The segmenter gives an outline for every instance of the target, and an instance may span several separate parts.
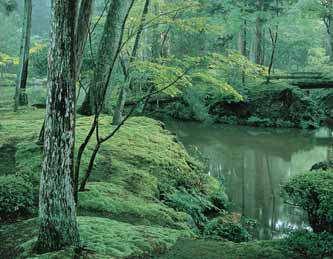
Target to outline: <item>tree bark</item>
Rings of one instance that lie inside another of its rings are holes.
[[[121,87],[119,95],[113,118],[113,125],[119,125],[121,122],[123,118],[123,113],[128,89],[132,82],[131,75],[130,67],[132,62],[136,59],[138,53],[139,45],[144,27],[147,15],[149,10],[150,0],[146,0],[145,3],[140,22],[138,30],[136,36],[132,51],[128,66],[129,68],[127,72],[125,74],[125,81],[122,87]]]
[[[262,65],[263,63],[263,18],[260,16],[262,16],[263,6],[262,0],[257,0],[257,8],[259,13],[256,19],[256,24],[255,43],[255,63],[258,64]]]
[[[26,105],[28,104],[28,100],[26,92],[26,88],[28,73],[29,54],[30,46],[31,29],[32,9],[32,0],[25,0],[24,5],[24,14],[23,19],[22,36],[20,54],[20,60],[19,69],[17,77],[16,87],[14,99],[14,111],[16,111],[19,106]]]
[[[247,57],[247,22],[245,19],[242,21],[242,25],[240,29],[238,40],[238,45],[239,51],[243,56]],[[245,85],[245,72],[243,68],[242,75],[242,84]]]
[[[46,252],[58,250],[68,246],[75,246],[79,244],[79,236],[73,192],[72,184],[75,132],[75,84],[76,74],[75,21],[77,5],[77,1],[71,0],[52,0],[52,16],[51,39],[48,63],[48,92],[45,122],[44,153],[44,160],[40,184],[39,207],[39,231],[38,238],[35,249],[39,252]]]
[[[327,12],[328,13],[324,18],[324,22],[326,27],[327,35],[327,50],[331,64],[333,61],[333,1],[329,0],[331,1],[327,1],[327,6],[326,4]]]
[[[83,115],[90,115],[99,113],[101,110],[103,105],[106,92],[108,86],[105,84],[110,70],[112,71],[115,62],[119,53],[126,21],[130,10],[133,4],[134,0],[114,0],[110,4],[101,40],[99,44],[99,49],[98,49],[96,65],[92,79],[90,82],[89,88],[82,105],[79,110],[79,113]]]
[[[77,73],[77,77],[79,77],[79,75],[81,68],[84,50],[89,33],[92,16],[93,12],[93,8],[94,0],[82,0],[80,5],[78,17],[77,19],[76,30],[77,46],[76,44],[77,60],[77,65],[76,69]]]
[[[90,26],[93,10],[93,6],[94,0],[82,0],[81,4],[80,5],[78,17],[76,24],[75,32],[76,38],[76,80],[79,79],[81,68],[83,57],[84,50],[87,39],[89,34]],[[40,131],[39,136],[37,143],[38,144],[42,145],[44,141],[45,120],[42,127]]]
[[[247,34],[247,21],[245,20],[243,20],[242,25],[239,32],[238,43],[238,47],[239,51],[243,56],[247,57],[247,38],[246,40]]]

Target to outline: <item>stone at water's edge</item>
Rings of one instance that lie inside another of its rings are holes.
[[[333,161],[326,161],[322,162],[319,162],[315,164],[311,167],[310,171],[320,170],[327,171],[330,169],[333,169]]]

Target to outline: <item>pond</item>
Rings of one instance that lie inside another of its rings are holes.
[[[257,221],[257,229],[255,235],[258,239],[271,239],[280,238],[288,227],[294,229],[307,226],[306,215],[299,209],[286,204],[280,196],[281,192],[281,184],[294,175],[308,170],[317,162],[326,160],[332,149],[332,139],[330,130],[325,128],[314,131],[308,131],[293,129],[273,129],[220,125],[207,125],[191,122],[169,122],[166,127],[178,136],[189,152],[199,151],[208,162],[209,174],[218,178],[224,185],[232,205],[233,210]]]

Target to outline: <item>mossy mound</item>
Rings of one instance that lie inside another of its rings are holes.
[[[284,255],[280,248],[279,241],[264,241],[240,243],[238,244],[231,242],[224,242],[212,240],[207,240],[203,239],[195,240],[185,239],[187,240],[179,240],[173,248],[165,254],[161,256],[157,256],[156,258],[167,259],[179,258],[186,259],[197,259],[201,258],[218,259],[237,259],[241,258],[252,259],[258,258],[263,259],[265,258],[270,259],[277,259],[294,258],[289,255]]]
[[[177,212],[155,199],[143,198],[130,191],[126,190],[123,186],[110,183],[99,182],[88,184],[88,191],[80,193],[79,200],[79,213],[82,215],[97,215],[131,223],[137,225],[139,224],[161,226],[179,229],[185,229],[190,230],[186,223],[190,222],[190,217],[186,214],[181,212]]]
[[[148,256],[154,253],[160,253],[165,251],[175,244],[176,240],[181,237],[189,237],[188,232],[166,228],[141,225],[136,226],[129,224],[104,218],[94,217],[78,217],[80,231],[80,235],[84,253],[87,258],[126,258],[134,256]],[[37,235],[37,220],[33,219],[27,221],[15,224],[4,226],[0,228],[0,236],[5,245],[6,251],[2,245],[0,251],[1,258],[12,258],[18,255],[22,258],[73,258],[73,249],[69,249],[62,251],[40,255],[33,255],[32,248]]]
[[[181,236],[192,236],[197,229],[193,219],[194,214],[187,208],[180,206],[171,206],[169,198],[180,191],[200,198],[199,209],[203,213],[206,220],[213,216],[211,210],[205,210],[204,204],[210,204],[216,214],[225,208],[227,200],[223,188],[219,182],[205,173],[202,163],[191,157],[180,143],[164,127],[162,123],[146,117],[134,117],[129,119],[116,135],[110,140],[103,144],[97,156],[92,173],[85,191],[79,194],[78,214],[85,217],[80,217],[80,224],[81,236],[89,251],[94,249],[95,245],[99,247],[97,253],[99,258],[114,256],[144,256],[151,253],[162,252],[176,242],[177,238]],[[42,147],[35,144],[43,121],[44,114],[42,110],[27,108],[14,113],[9,111],[1,113],[0,144],[12,143],[15,148],[15,175],[33,186],[34,200],[31,211],[36,212],[40,175],[42,167]],[[31,242],[31,237],[36,236],[36,229],[29,225],[37,224],[30,220],[30,224],[21,223],[5,226],[0,232],[2,238],[7,241],[6,234],[13,239],[7,245],[1,246],[0,250],[6,259],[10,254],[20,254],[14,248],[23,243],[28,247]],[[93,117],[79,117],[77,121],[76,140],[76,149],[83,142],[93,120]],[[84,174],[97,139],[93,137],[82,157],[80,177]],[[100,135],[105,136],[113,129],[111,116],[101,116],[99,125]],[[56,254],[48,255],[44,258],[58,257],[63,258],[73,253],[71,249]],[[31,233],[22,233],[26,230]]]
[[[224,190],[217,181],[205,174],[202,164],[188,155],[183,146],[176,142],[174,135],[163,129],[163,125],[158,121],[143,117],[134,117],[129,120],[112,139],[104,144],[98,154],[86,191],[80,194],[79,206],[80,212],[84,215],[94,215],[107,217],[128,222],[137,222],[141,224],[165,226],[177,228],[187,228],[186,224],[192,224],[191,218],[181,211],[188,212],[179,208],[174,209],[163,203],[166,197],[180,189],[192,189],[213,202],[219,197],[225,197]],[[4,120],[6,127],[0,132],[8,139],[15,139],[16,147],[15,159],[16,163],[16,174],[33,184],[36,197],[38,193],[42,159],[42,147],[34,144],[42,123],[42,113],[38,110],[29,110],[30,117],[23,110],[14,116],[10,113],[5,113]],[[79,117],[77,123],[77,147],[83,142],[92,121],[92,117]],[[82,158],[81,177],[87,167],[95,142],[93,137]],[[112,130],[111,122],[113,118],[105,116],[100,119],[100,134],[105,135]],[[14,125],[22,123],[24,126],[14,129]],[[25,133],[25,128],[29,128],[29,133]],[[32,121],[31,118],[37,119],[37,123]],[[224,203],[217,206],[224,207]]]

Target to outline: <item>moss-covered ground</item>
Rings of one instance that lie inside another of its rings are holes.
[[[225,197],[223,188],[217,180],[207,175],[202,164],[190,156],[172,134],[165,130],[162,123],[146,117],[132,117],[114,137],[103,145],[97,157],[93,171],[85,192],[79,194],[78,210],[80,233],[83,249],[82,254],[83,258],[149,258],[153,257],[170,258],[288,258],[286,254],[276,247],[274,242],[256,242],[236,244],[225,240],[216,241],[200,239],[200,231],[197,224],[200,220],[204,223],[225,209]],[[0,226],[0,258],[74,258],[74,250],[70,249],[46,255],[34,255],[31,248],[37,235],[37,226],[36,213],[38,194],[39,176],[41,171],[42,155],[42,148],[35,144],[43,121],[44,110],[29,108],[23,108],[15,113],[10,110],[8,99],[12,92],[6,88],[0,90],[8,94],[7,98],[0,98],[0,147],[12,147],[12,159],[15,163],[8,173],[5,166],[1,166],[2,174],[15,174],[15,177],[21,177],[32,184],[35,195],[35,204],[31,208],[31,219]],[[82,143],[92,121],[92,117],[79,117],[77,121],[76,146]],[[112,129],[110,116],[102,116],[100,123],[100,134],[105,135]],[[83,156],[81,176],[87,166],[96,138],[92,140]]]

